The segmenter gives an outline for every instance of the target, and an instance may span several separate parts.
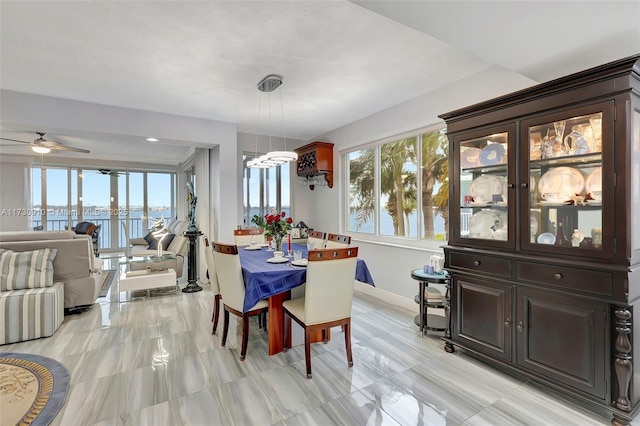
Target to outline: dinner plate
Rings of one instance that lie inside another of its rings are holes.
[[[546,244],[551,245],[555,244],[556,238],[552,233],[544,232],[546,233],[542,233],[538,236],[537,241],[540,244]]]
[[[470,219],[469,226],[470,235],[477,235],[477,238],[493,239],[492,226],[498,229],[502,227],[501,218],[497,213],[497,211],[491,210],[482,210],[472,215]]]
[[[258,244],[258,246],[245,246],[244,249],[247,250],[253,251],[256,250],[261,250],[261,248]]]
[[[577,169],[570,167],[557,167],[543,174],[538,182],[538,191],[541,196],[548,193],[563,194],[567,195],[567,202],[572,195],[582,193],[585,185],[585,180],[583,174]]]
[[[587,191],[585,192],[590,193],[594,191],[602,191],[602,167],[598,167],[590,173],[587,177],[585,186]]]
[[[308,259],[304,258],[305,259],[296,260],[294,260],[290,263],[295,266],[306,267],[308,263]]]
[[[269,263],[277,263],[275,264],[281,263],[285,263],[289,261],[289,259],[285,257],[272,257],[265,260]]]
[[[532,211],[530,214],[530,231],[532,235],[533,235],[537,234],[539,226],[538,220],[536,216]]]
[[[600,206],[602,205],[602,201],[600,200],[585,200],[585,203],[588,205],[596,206]]]
[[[473,180],[468,191],[473,198],[475,203],[480,204],[487,204],[491,202],[494,194],[503,195],[503,180],[496,176],[486,174],[488,175],[482,175]]]
[[[460,158],[462,168],[467,168],[476,167],[480,166],[479,158],[481,151],[479,148],[468,148],[461,151]]]
[[[267,243],[261,243],[259,244],[258,245],[258,246],[263,247],[267,247],[270,245]]]
[[[504,164],[504,158],[505,150],[502,144],[496,143],[491,143],[483,148],[480,154],[480,164],[484,166],[488,166],[500,164]]]

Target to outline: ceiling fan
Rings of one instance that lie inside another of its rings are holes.
[[[44,139],[45,132],[35,132],[39,137],[31,142],[18,140],[14,139],[4,138],[0,138],[0,140],[12,141],[13,142],[18,142],[22,144],[26,144],[31,145],[31,149],[35,152],[41,154],[56,153],[60,151],[70,151],[84,153],[90,153],[90,151],[85,149],[62,145],[60,142],[49,140]]]

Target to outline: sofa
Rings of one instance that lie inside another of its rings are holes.
[[[71,231],[15,231],[11,232],[0,232],[0,345],[52,335],[62,323],[65,311],[71,312],[81,310],[93,305],[98,296],[101,283],[102,261],[94,256],[92,241],[90,235],[78,235]],[[31,275],[23,273],[24,264],[29,264],[44,252],[53,255],[46,267],[34,266]],[[42,283],[33,284],[33,273],[43,275]],[[21,259],[9,263],[6,256],[21,256]],[[25,252],[34,253],[27,256]]]
[[[135,262],[130,264],[130,270],[141,270],[149,268],[152,270],[174,269],[177,279],[182,276],[184,268],[184,260],[188,251],[188,239],[183,235],[188,226],[187,222],[175,219],[169,222],[165,227],[169,234],[166,238],[171,238],[166,248],[163,248],[163,254],[168,254],[175,255],[175,259],[168,259],[160,261],[146,262]],[[131,256],[156,256],[158,251],[153,236],[149,233],[144,237],[138,238],[134,238],[130,240],[131,247],[130,252]]]

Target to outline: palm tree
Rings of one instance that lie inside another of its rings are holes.
[[[387,206],[387,211],[392,217],[394,225],[394,235],[406,236],[403,215],[403,207],[404,187],[403,174],[405,174],[404,166],[405,162],[415,162],[416,152],[416,138],[412,137],[398,140],[384,145],[381,148],[380,160],[381,166],[381,193],[389,195]]]
[[[427,133],[422,135],[422,185],[422,208],[424,232],[425,239],[433,239],[434,235],[434,216],[433,212],[434,198],[433,193],[436,183],[443,182],[446,175],[443,175],[442,168],[447,162],[448,143],[445,130]],[[440,199],[440,204],[444,201]]]
[[[374,166],[375,148],[372,147],[361,150],[359,158],[349,161],[350,172],[350,176],[352,191],[350,192],[356,194],[350,202],[350,212],[356,214],[355,230],[358,230],[363,224],[368,222],[373,216],[375,208],[375,201],[374,197],[375,193],[374,182]]]

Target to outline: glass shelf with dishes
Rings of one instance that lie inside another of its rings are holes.
[[[529,127],[528,131],[530,147],[529,157],[530,193],[529,203],[531,212],[529,242],[534,245],[546,245],[563,246],[582,249],[602,250],[602,229],[603,225],[602,204],[602,112],[598,112],[555,121]]]
[[[459,201],[460,221],[460,238],[504,241],[508,239],[509,231],[509,211],[508,194],[510,186],[508,182],[509,170],[508,157],[509,131],[499,131],[459,141],[459,167],[460,197]]]

